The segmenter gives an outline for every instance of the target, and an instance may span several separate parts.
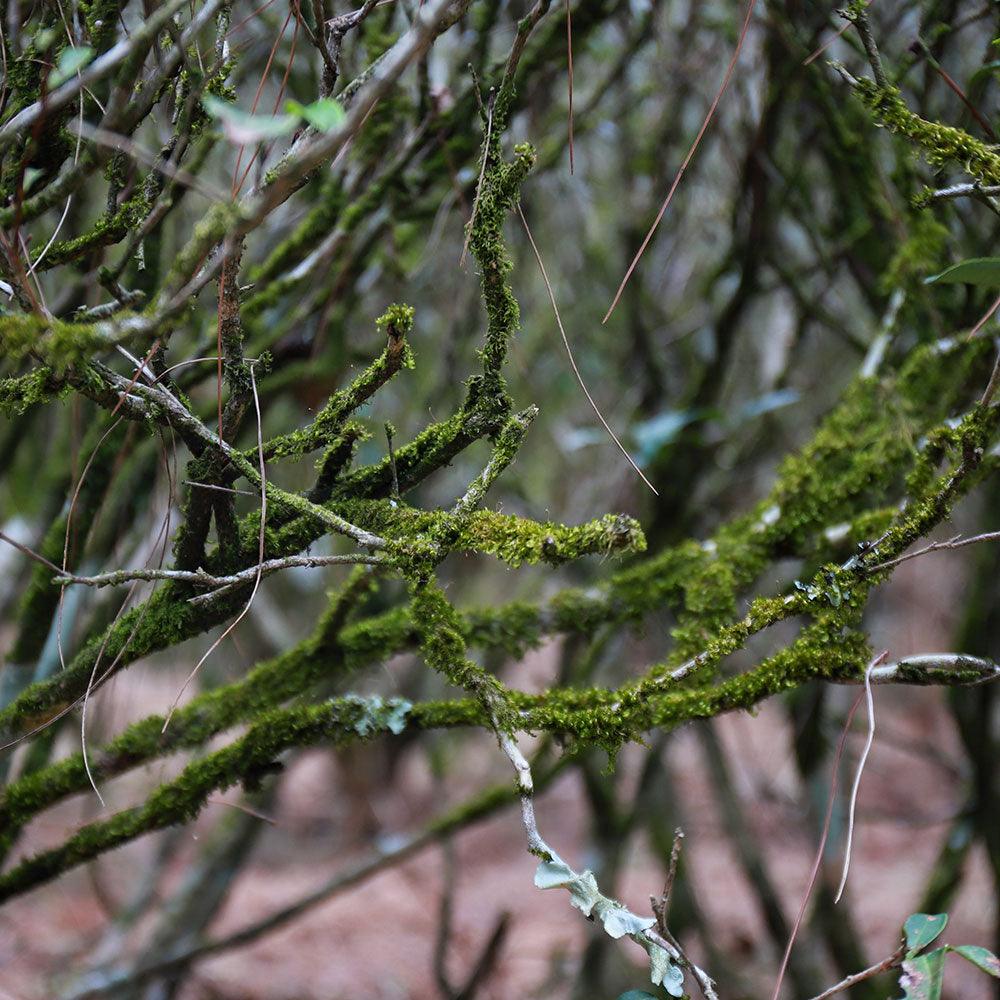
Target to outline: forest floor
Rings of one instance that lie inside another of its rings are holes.
[[[179,995],[184,1000],[339,1000],[442,997],[434,977],[433,954],[445,868],[442,850],[437,846],[322,904],[263,940],[202,962]],[[876,690],[877,738],[862,783],[850,881],[844,903],[872,961],[894,950],[901,921],[916,907],[936,854],[962,802],[961,752],[940,690],[885,688]],[[372,826],[384,835],[411,833],[444,808],[441,786],[421,753],[403,754],[392,786],[366,791],[377,778],[357,755],[316,750],[301,754],[287,771],[279,800],[269,807],[278,822],[264,831],[212,930],[219,936],[237,929],[298,898],[369,852]],[[477,995],[480,1000],[568,997],[577,972],[574,962],[597,929],[581,918],[561,891],[539,892],[532,887],[533,860],[526,854],[518,815],[513,807],[459,835],[449,965],[453,982],[463,981],[502,911],[511,912],[511,926],[494,971]],[[0,1000],[52,1000],[69,975],[85,969],[107,930],[107,908],[129,901],[150,869],[156,838],[147,838],[8,905],[0,915]],[[672,737],[668,761],[686,815],[684,854],[719,949],[739,971],[740,983],[719,983],[724,1000],[769,996],[780,957],[718,811],[693,727],[688,727]],[[785,714],[771,701],[754,716],[734,713],[717,721],[738,792],[790,921],[801,902],[816,845],[808,830]],[[935,562],[932,591],[924,573],[905,565],[879,601],[872,642],[890,644],[892,656],[937,649],[955,624],[933,609],[954,608],[962,582],[957,563],[945,557]],[[579,867],[587,864],[586,809],[578,776],[566,774],[536,800],[540,826],[547,839]],[[944,939],[990,946],[997,906],[984,856],[974,851]],[[114,688],[115,725],[169,704],[181,675],[137,668],[135,678]],[[664,865],[640,838],[633,844],[617,894],[636,910],[648,913],[648,897],[662,886]],[[480,749],[466,749],[447,779],[448,803],[507,776],[501,760],[483,736]],[[56,841],[99,812],[90,795],[53,810],[25,832],[22,853]],[[216,798],[184,836],[190,840],[165,882],[176,886],[211,825],[237,796]],[[987,978],[959,960],[949,959],[945,997],[984,1000],[992,996]],[[644,987],[643,952],[626,941],[609,949],[614,981],[624,989]],[[174,771],[177,762],[166,762],[107,788],[108,808],[119,808]],[[631,746],[617,765],[626,788],[647,751]],[[523,668],[541,678],[552,667],[554,649],[537,652]],[[862,711],[848,744],[854,762],[866,737]],[[857,692],[839,688],[833,694],[846,709]],[[842,829],[830,863],[835,870],[842,855]],[[703,953],[694,939],[692,957]]]

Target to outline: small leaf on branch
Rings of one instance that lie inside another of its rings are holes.
[[[970,945],[952,946],[950,950],[964,958],[988,974],[1000,979],[1000,959],[985,947]]]
[[[338,127],[346,119],[346,113],[343,107],[337,100],[330,98],[323,98],[309,104],[305,105],[293,100],[286,101],[285,108],[287,113],[301,118],[318,131],[323,132],[328,132]]]
[[[948,915],[943,913],[934,915],[919,913],[908,916],[903,928],[909,955],[914,955],[931,943],[941,934],[948,922]]]
[[[68,80],[89,63],[95,54],[95,50],[91,46],[66,47],[58,54],[54,68],[49,75],[48,83],[49,89],[55,89]]]
[[[904,991],[904,1000],[940,1000],[943,986],[943,962],[948,947],[942,947],[928,953],[909,958],[903,962],[903,973],[900,979],[900,985]]]
[[[298,117],[290,114],[280,115],[254,115],[243,111],[223,100],[212,95],[205,95],[202,101],[209,114],[220,122],[227,139],[238,145],[251,144],[289,134],[295,130],[299,121]]]
[[[1000,287],[1000,257],[968,258],[967,259],[949,267],[937,274],[924,279],[924,284],[966,284],[990,287]]]

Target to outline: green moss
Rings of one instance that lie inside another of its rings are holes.
[[[107,50],[114,42],[118,28],[118,24],[124,4],[118,0],[81,0],[80,7],[90,42],[99,53]]]
[[[164,297],[168,298],[180,290],[203,263],[213,247],[227,235],[234,234],[243,220],[239,204],[219,202],[213,205],[195,227],[189,241],[182,247],[164,281]]]
[[[345,420],[401,369],[413,367],[413,358],[406,340],[413,327],[414,309],[408,305],[392,304],[376,322],[376,326],[389,340],[381,356],[351,382],[349,387],[333,395],[308,427],[271,439],[264,444],[265,456],[269,459],[296,457],[333,443],[340,434]]]
[[[432,578],[413,582],[411,586],[413,620],[418,624],[421,652],[428,666],[445,676],[451,683],[474,696],[481,704],[491,725],[499,731],[513,733],[518,728],[518,719],[509,701],[507,691],[498,679],[470,660],[466,654],[466,646],[458,614]]]
[[[880,287],[884,294],[890,294],[894,289],[919,287],[926,276],[938,265],[950,237],[947,227],[937,221],[929,211],[918,211],[913,217],[910,227],[910,235],[897,249],[880,279]]]
[[[70,390],[68,383],[56,376],[53,370],[47,366],[40,366],[23,375],[0,379],[0,410],[8,416],[21,415],[34,405],[63,398]]]
[[[97,353],[108,348],[107,338],[93,324],[73,323],[31,314],[7,314],[0,314],[0,352],[13,361],[19,361],[30,355],[41,358],[56,375],[62,375],[68,367],[80,365]]]
[[[374,728],[361,724],[371,720],[364,699],[341,699],[325,704],[273,711],[262,715],[241,739],[188,765],[176,779],[157,788],[141,806],[119,812],[110,819],[86,825],[59,847],[28,858],[0,876],[0,901],[41,884],[71,868],[146,833],[190,821],[197,816],[211,793],[245,781],[259,780],[259,776],[273,769],[280,756],[289,748],[317,743],[353,742],[359,740],[363,729],[374,736]],[[31,789],[23,784],[9,805],[14,812],[24,812]]]
[[[525,563],[545,562],[554,565],[592,554],[607,555],[617,551],[642,552],[645,548],[645,540],[637,521],[622,515],[608,515],[579,526],[569,526],[480,510],[459,516],[440,511],[423,511],[390,501],[356,501],[331,505],[336,511],[348,520],[397,543],[404,551],[410,543],[425,543],[444,553],[451,551],[470,551],[493,555],[515,567]]]
[[[58,241],[48,248],[39,247],[32,258],[36,261],[45,250],[45,256],[38,270],[47,270],[76,259],[93,250],[118,243],[141,226],[148,216],[162,184],[158,175],[151,174],[147,181],[140,186],[140,190],[115,210],[102,216],[88,232],[67,240]]]
[[[513,267],[503,239],[503,227],[507,214],[516,202],[521,184],[534,163],[535,155],[533,148],[526,143],[515,147],[515,158],[510,164],[498,160],[499,144],[491,144],[482,151],[488,162],[477,195],[476,209],[469,237],[469,248],[479,265],[482,295],[487,316],[487,332],[482,353],[485,393],[494,398],[496,407],[503,412],[510,410],[501,369],[506,361],[509,342],[520,326],[519,306],[507,278]]]
[[[854,90],[879,124],[908,139],[920,150],[931,165],[937,167],[953,164],[959,166],[982,183],[992,185],[1000,183],[1000,152],[958,128],[928,121],[920,117],[908,108],[896,88],[880,88],[872,81],[863,78],[855,81]]]

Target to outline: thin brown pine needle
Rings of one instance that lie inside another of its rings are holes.
[[[568,65],[568,142],[570,175],[574,174],[574,119],[573,100],[574,96],[573,75],[572,23],[571,8],[571,0],[566,0],[567,61]]]
[[[778,1000],[793,946],[800,930],[811,895],[817,879],[828,838],[839,781],[838,777],[839,769],[851,724],[864,696],[862,692],[855,700],[848,713],[832,762],[830,792],[821,835],[805,892],[787,943],[772,994],[771,1000]]]
[[[653,493],[658,496],[658,492],[631,456],[614,432],[602,414],[587,387],[579,370],[562,323],[552,287],[550,283],[541,257],[522,210],[518,204],[518,213],[524,227],[541,273],[569,361],[576,378],[598,419],[631,466]]]
[[[261,412],[253,365],[249,367],[250,380],[256,418],[256,427],[258,462],[261,483],[260,494],[261,501],[258,540],[258,555],[257,570],[252,590],[246,604],[240,613],[201,657],[183,683],[167,713],[161,732],[166,731],[184,693],[196,676],[202,666],[215,650],[235,629],[250,611],[261,582],[265,548],[265,532],[267,508],[266,488],[267,484],[265,464]]]
[[[721,83],[693,143],[689,149],[651,226],[629,266],[603,319],[602,324],[607,322],[621,298],[625,288],[667,210],[682,179],[713,119],[723,96],[730,82],[747,36],[757,0],[748,0],[746,13],[735,48]]]
[[[1000,295],[991,305],[987,311],[976,323],[967,336],[967,340],[972,340],[1000,307]]]

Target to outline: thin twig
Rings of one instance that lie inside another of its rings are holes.
[[[1000,383],[1000,351],[998,351],[997,357],[987,386],[980,400],[980,406],[984,408],[990,405]]]
[[[176,582],[216,588],[229,588],[249,583],[254,579],[258,566],[256,565],[232,575],[217,576],[200,569],[194,571],[138,568],[121,570],[90,576],[81,576],[66,574],[54,567],[60,573],[52,582],[62,585],[82,585],[100,588],[111,586],[118,586],[131,581],[171,580]],[[383,561],[383,557],[361,553],[353,554],[322,556],[299,555],[273,559],[259,564],[263,575],[269,575],[281,570],[290,568],[361,564],[376,565]],[[195,596],[192,601],[204,600],[217,594],[204,594]]]
[[[574,113],[573,104],[574,92],[572,32],[571,0],[566,0],[565,6],[566,16],[567,51],[568,73],[568,145],[570,174],[574,174]]]
[[[121,151],[175,182],[200,194],[214,203],[225,202],[229,200],[227,193],[204,179],[176,166],[169,160],[144,148],[128,137],[103,128],[93,126],[81,121],[67,125],[67,130],[96,144]]]
[[[969,545],[1000,540],[1000,531],[981,534],[963,539],[959,534],[946,541],[931,543],[917,550],[902,555],[893,559],[868,567],[868,572],[877,572],[893,567],[904,562],[935,551],[960,549]],[[980,405],[987,405],[992,395],[992,391],[989,396],[984,395],[984,400]],[[997,368],[995,368],[991,384],[995,390],[994,382],[997,378]],[[1000,367],[1000,358],[998,358],[998,367]]]
[[[900,965],[906,953],[906,947],[904,943],[888,957],[864,970],[846,977],[838,983],[812,998],[810,1000],[825,1000],[866,980],[886,972]]]
[[[183,683],[167,713],[161,732],[165,732],[184,692],[197,674],[204,663],[214,651],[233,631],[250,611],[261,581],[266,539],[267,487],[266,469],[264,457],[262,423],[260,405],[253,365],[249,365],[249,375],[256,416],[256,430],[260,484],[260,506],[258,540],[258,561],[256,566],[253,587],[244,608],[202,656]]]
[[[964,197],[974,197],[978,195],[995,196],[1000,195],[1000,185],[983,186],[977,182],[970,182],[957,184],[933,191],[927,197],[933,200],[946,200]]]
[[[889,89],[890,82],[885,72],[866,10],[862,4],[851,9],[848,19],[855,24],[864,47],[878,87],[883,90]]]
[[[771,999],[778,1000],[786,971],[788,967],[792,950],[803,920],[820,868],[828,839],[839,780],[839,769],[851,724],[862,699],[860,694],[855,700],[848,713],[832,760],[830,789],[824,821],[817,849],[805,891],[782,958]]]
[[[64,572],[63,568],[52,562],[40,554],[34,551],[27,546],[19,542],[4,532],[0,530],[0,540],[7,543],[35,561],[59,574]]]
[[[992,142],[997,142],[996,134],[985,117],[970,100],[962,88],[947,72],[940,64],[922,38],[918,37],[915,44],[919,48],[929,64],[951,90],[956,94],[979,125]]]
[[[498,743],[514,769],[521,802],[522,822],[525,830],[529,852],[536,857],[562,863],[571,873],[572,870],[547,843],[539,834],[534,809],[534,788],[530,765],[519,748],[515,739],[508,734],[496,729]],[[628,934],[648,950],[649,946],[662,949],[673,963],[688,968],[696,980],[706,1000],[718,1000],[714,982],[708,974],[686,958],[675,943],[668,937],[649,927],[643,931]]]
[[[990,306],[984,315],[976,323],[967,336],[967,340],[972,340],[985,325],[994,314],[1000,306],[1000,296],[998,296]]]

